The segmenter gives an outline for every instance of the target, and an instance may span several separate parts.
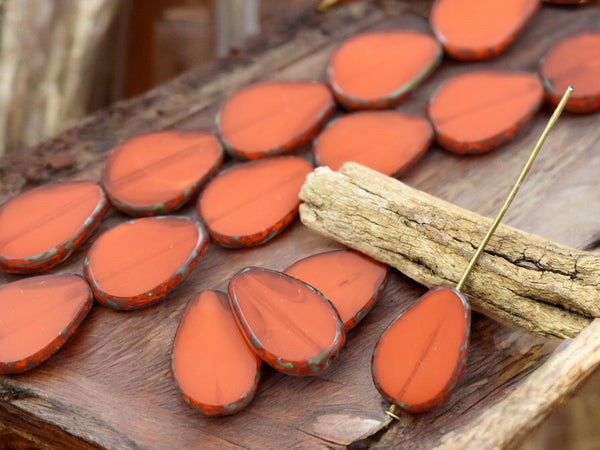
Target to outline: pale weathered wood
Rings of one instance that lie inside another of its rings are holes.
[[[578,386],[587,378],[600,363],[600,320],[596,319],[572,341],[565,341],[544,364],[517,386],[506,398],[499,402],[466,427],[447,434],[442,439],[442,445],[438,448],[451,449],[498,449],[514,445],[524,439],[554,408],[575,391]]]
[[[300,195],[301,200],[300,215],[304,224],[316,231],[392,266],[416,281],[429,287],[457,283],[490,225],[491,220],[442,200],[356,163],[346,163],[337,173],[326,167],[318,168],[308,176]],[[513,326],[519,326],[534,334],[573,337],[590,322],[590,317],[600,317],[600,255],[563,246],[501,224],[463,288],[470,297],[474,308]]]
[[[532,430],[522,443],[514,446],[521,450],[544,450],[552,448],[569,449],[594,449],[600,441],[600,430],[598,426],[600,415],[600,372],[597,367],[591,375],[577,388],[572,398],[555,408],[551,413],[540,425],[538,429]]]
[[[19,150],[67,128],[85,115],[94,85],[94,66],[98,61],[106,32],[117,16],[120,0],[88,0],[84,1],[68,0],[3,0],[1,4],[0,25],[0,154],[12,150]]]

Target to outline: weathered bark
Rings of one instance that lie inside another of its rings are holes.
[[[325,168],[319,168],[309,175],[300,195],[304,202],[299,209],[303,223],[314,230],[390,265],[416,281],[429,287],[445,284],[456,284],[492,221],[408,186],[399,181],[354,163],[347,163],[337,173]],[[522,328],[534,334],[574,338],[595,317],[600,317],[600,255],[570,248],[501,224],[463,288],[470,297],[473,308],[504,323]]]

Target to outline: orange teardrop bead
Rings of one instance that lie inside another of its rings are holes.
[[[206,250],[209,242],[208,234],[200,223],[186,217],[168,216],[159,216],[132,220],[121,224],[105,232],[99,236],[90,249],[84,263],[84,274],[93,290],[96,300],[105,305],[118,310],[131,310],[149,306],[163,299],[169,290],[178,284],[187,276]]]
[[[299,148],[311,140],[335,110],[335,104],[332,95],[325,85],[310,81],[273,81],[253,85],[235,93],[224,105],[217,119],[220,134],[226,149],[232,156],[244,159],[255,159],[290,152]]]
[[[289,375],[304,376],[317,375],[329,366],[342,347],[345,339],[343,325],[335,309],[328,300],[312,287],[301,281],[282,273],[266,269],[250,267],[237,273],[229,282],[229,298],[238,324],[247,341],[260,358],[279,371]]]
[[[235,166],[219,175],[207,184],[198,199],[197,208],[198,213],[205,223],[213,241],[225,247],[235,248],[262,244],[272,238],[286,227],[296,216],[300,202],[298,195],[306,177],[312,171],[312,167],[303,157],[287,156],[249,162]]]
[[[461,154],[468,153],[480,153],[492,150],[507,141],[521,128],[532,119],[542,105],[544,95],[542,85],[538,77],[527,72],[515,71],[477,71],[463,74],[446,81],[434,94],[428,106],[428,114],[433,124],[438,144],[450,151]]]
[[[331,302],[338,312],[343,322],[346,331],[350,329],[363,319],[378,299],[386,284],[389,267],[352,250],[339,250],[310,256],[294,263],[283,272],[288,275],[301,280],[312,286],[320,292]]]
[[[108,203],[105,195],[99,184],[83,181],[42,186],[24,193],[8,201],[0,207],[0,268],[8,272],[19,273],[31,273],[50,269],[69,257],[76,248],[95,231],[108,208]]]
[[[177,330],[172,351],[172,375],[180,395],[188,406],[207,416],[221,416],[236,413],[249,404],[255,394],[260,376],[260,360],[247,344],[239,330],[229,304],[229,300],[226,294],[216,291],[204,291],[189,302]]]
[[[443,54],[440,44],[429,34],[415,30],[389,30],[362,34],[351,38],[341,44],[334,52],[329,62],[326,75],[337,102],[348,110],[392,108],[397,105],[439,65]]]
[[[574,90],[565,106],[566,111],[577,113],[589,113],[600,109],[600,31],[582,33],[568,38],[553,46],[544,58],[540,66],[540,72],[547,96],[551,104],[557,105],[568,86],[572,86]]]
[[[443,287],[429,291],[404,313],[395,319],[382,335],[376,345],[372,360],[372,373],[374,382],[381,395],[388,401],[410,413],[424,412],[443,403],[454,390],[464,370],[469,344],[471,314],[467,299],[453,287]]]
[[[86,282],[79,275],[62,274],[58,275],[47,275],[25,278],[0,287],[0,374],[20,373],[36,367],[58,351],[73,334],[86,316],[92,304],[92,294]]]
[[[313,147],[313,155],[316,165],[327,166],[333,170],[338,170],[345,162],[352,161],[373,169],[387,175],[394,176],[405,171],[415,164],[430,146],[433,141],[433,130],[428,120],[423,117],[401,113],[396,111],[364,111],[345,115],[330,123],[316,138]]]
[[[203,183],[215,173],[223,160],[224,154],[219,142],[212,134],[187,131],[163,131],[134,137],[128,140],[111,151],[102,174],[102,183],[112,204],[118,209],[132,216],[150,216],[164,214],[178,209],[197,193]]]
[[[541,2],[537,0],[476,0],[437,0],[433,5],[430,16],[431,29],[442,44],[446,53],[459,60],[474,61],[491,58],[500,54],[514,41],[532,19],[538,10]]]

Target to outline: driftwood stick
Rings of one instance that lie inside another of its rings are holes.
[[[440,448],[449,449],[491,449],[511,447],[519,443],[561,403],[572,394],[600,363],[600,320],[594,320],[592,324],[588,327],[573,341],[565,341],[542,366],[533,372],[524,380],[505,398],[487,410],[476,420],[463,429],[456,430],[444,436]]]
[[[302,222],[309,228],[390,265],[428,288],[445,284],[455,285],[490,225],[491,220],[425,193],[356,163],[346,163],[337,173],[326,168],[318,168],[308,176],[300,194],[301,201],[300,214]],[[506,324],[518,327],[536,335],[572,338],[590,323],[592,317],[600,317],[600,255],[571,248],[501,224],[462,290],[470,296],[473,308]]]

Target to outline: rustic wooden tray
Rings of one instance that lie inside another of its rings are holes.
[[[386,407],[370,380],[370,356],[376,340],[389,321],[426,290],[395,271],[380,300],[364,321],[348,335],[347,343],[333,367],[316,378],[290,378],[266,368],[255,399],[243,413],[220,419],[206,419],[192,412],[181,401],[169,378],[169,353],[177,325],[188,299],[203,289],[225,289],[230,276],[249,265],[280,269],[305,256],[341,246],[316,234],[297,222],[266,246],[244,250],[226,250],[213,245],[189,277],[162,304],[139,312],[121,313],[96,305],[85,322],[60,352],[38,368],[22,375],[0,377],[0,438],[9,446],[24,438],[39,446],[81,448],[96,446],[112,448],[255,447],[259,448],[368,446],[413,448],[447,446],[495,447],[515,443],[573,391],[600,362],[600,324],[596,320],[578,338],[559,346],[559,341],[537,338],[504,327],[485,317],[474,315],[471,352],[462,382],[447,404],[424,415],[406,416],[392,424],[384,413]],[[214,130],[214,117],[224,99],[238,88],[263,79],[323,79],[326,62],[336,44],[360,31],[393,27],[428,27],[422,13],[429,8],[418,2],[356,2],[322,17],[307,12],[290,29],[290,39],[267,50],[218,67],[207,76],[203,70],[194,71],[135,100],[123,102],[27,152],[0,159],[0,200],[43,182],[82,179],[98,180],[105,156],[112,146],[134,135],[169,128]],[[595,250],[600,244],[600,139],[599,114],[580,116],[565,114],[557,125],[505,221],[510,225],[574,247]],[[488,155],[461,158],[435,147],[402,179],[406,183],[489,217],[496,212],[550,114],[546,109],[509,144]],[[577,31],[599,26],[600,8],[593,5],[571,8],[545,5],[522,36],[506,53],[490,62],[467,64],[447,60],[399,109],[420,114],[433,90],[449,76],[476,68],[507,68],[536,70],[539,59],[554,42]],[[53,272],[80,272],[89,242],[66,263]],[[100,227],[99,233],[127,219],[113,209]],[[68,167],[54,169],[67,153],[75,161]],[[2,274],[2,283],[18,279]],[[192,205],[182,213],[195,216]]]

